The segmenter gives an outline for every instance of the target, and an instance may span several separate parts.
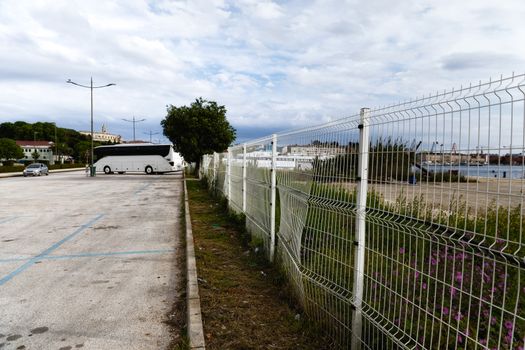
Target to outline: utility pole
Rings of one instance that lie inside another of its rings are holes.
[[[135,124],[146,120],[147,119],[143,119],[145,118],[138,120],[137,121],[133,115],[133,119],[131,120],[126,119],[122,118],[124,121],[133,123],[133,141],[136,141],[135,130]]]
[[[153,133],[151,130],[149,132],[145,132],[143,133],[147,135],[149,134],[150,139],[150,143],[152,143],[152,135],[156,135],[160,133],[158,132]]]
[[[56,122],[54,122],[55,132],[55,154],[53,156],[52,162],[54,165],[55,161],[55,157],[58,161],[58,150],[57,133],[57,129]]]

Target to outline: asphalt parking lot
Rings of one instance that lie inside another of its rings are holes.
[[[181,200],[183,195],[181,175],[99,175],[91,179],[82,171],[31,178],[0,178],[0,349],[163,349],[170,341],[169,327],[164,323],[173,305],[180,272],[175,264],[179,252]]]

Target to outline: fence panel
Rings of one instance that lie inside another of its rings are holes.
[[[525,76],[521,75],[443,92],[394,105],[371,110],[364,123],[358,115],[314,127],[277,134],[277,148],[273,154],[270,137],[231,148],[231,207],[240,212],[245,205],[248,229],[256,237],[263,240],[267,253],[271,250],[271,159],[275,159],[277,193],[275,226],[277,233],[276,249],[277,262],[286,272],[298,298],[310,318],[325,326],[340,348],[395,349],[524,349],[525,343],[525,251],[523,193],[525,189]],[[358,211],[358,185],[366,180],[367,190],[363,216]],[[365,148],[359,139],[366,127],[370,138]],[[364,237],[359,234],[358,216],[364,218]],[[365,156],[369,167],[360,173],[358,167]],[[355,253],[364,248],[364,261]],[[244,182],[246,200],[242,199]],[[246,164],[244,181],[242,164]]]
[[[522,75],[443,93],[399,105],[372,111],[371,120],[370,186],[368,208],[366,295],[364,299],[376,322],[403,341],[405,348],[518,348],[523,345],[525,333],[525,312],[523,224],[523,190],[525,170],[523,166],[524,125]]]
[[[243,146],[230,147],[230,196],[229,203],[231,207],[235,212],[240,213],[243,211],[243,177],[244,157]]]
[[[224,153],[215,153],[215,182],[214,187],[215,185],[215,190],[222,194],[225,197],[227,197],[227,166],[228,152]]]
[[[260,241],[269,259],[270,256],[271,228],[271,161],[272,139],[270,137],[263,139],[251,142],[246,145],[246,205],[246,214],[247,229],[256,239]]]

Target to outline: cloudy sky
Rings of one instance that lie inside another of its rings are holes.
[[[225,1],[219,0],[158,1],[136,0],[77,1],[73,0],[0,0],[0,121],[56,121],[59,126],[83,130],[89,129],[89,90],[64,83],[68,79],[87,85],[92,75],[96,86],[115,82],[116,86],[95,91],[95,129],[105,122],[110,131],[132,139],[132,127],[121,119],[146,118],[145,122],[137,124],[137,136],[148,139],[146,132],[161,132],[160,121],[166,114],[166,104],[187,105],[200,96],[227,106],[229,120],[238,130],[238,141],[269,134],[276,131],[314,124],[355,114],[362,107],[375,107],[482,80],[525,71],[525,3],[521,0],[458,0],[278,1],[254,0]]]

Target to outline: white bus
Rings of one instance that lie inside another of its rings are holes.
[[[106,174],[111,174],[115,172],[122,174],[126,172],[144,172],[147,174],[173,172],[182,170],[184,166],[184,161],[180,154],[173,149],[172,145],[166,144],[161,145],[153,144],[122,144],[118,145],[100,146],[93,149],[97,160],[94,165],[97,172],[103,172]]]

